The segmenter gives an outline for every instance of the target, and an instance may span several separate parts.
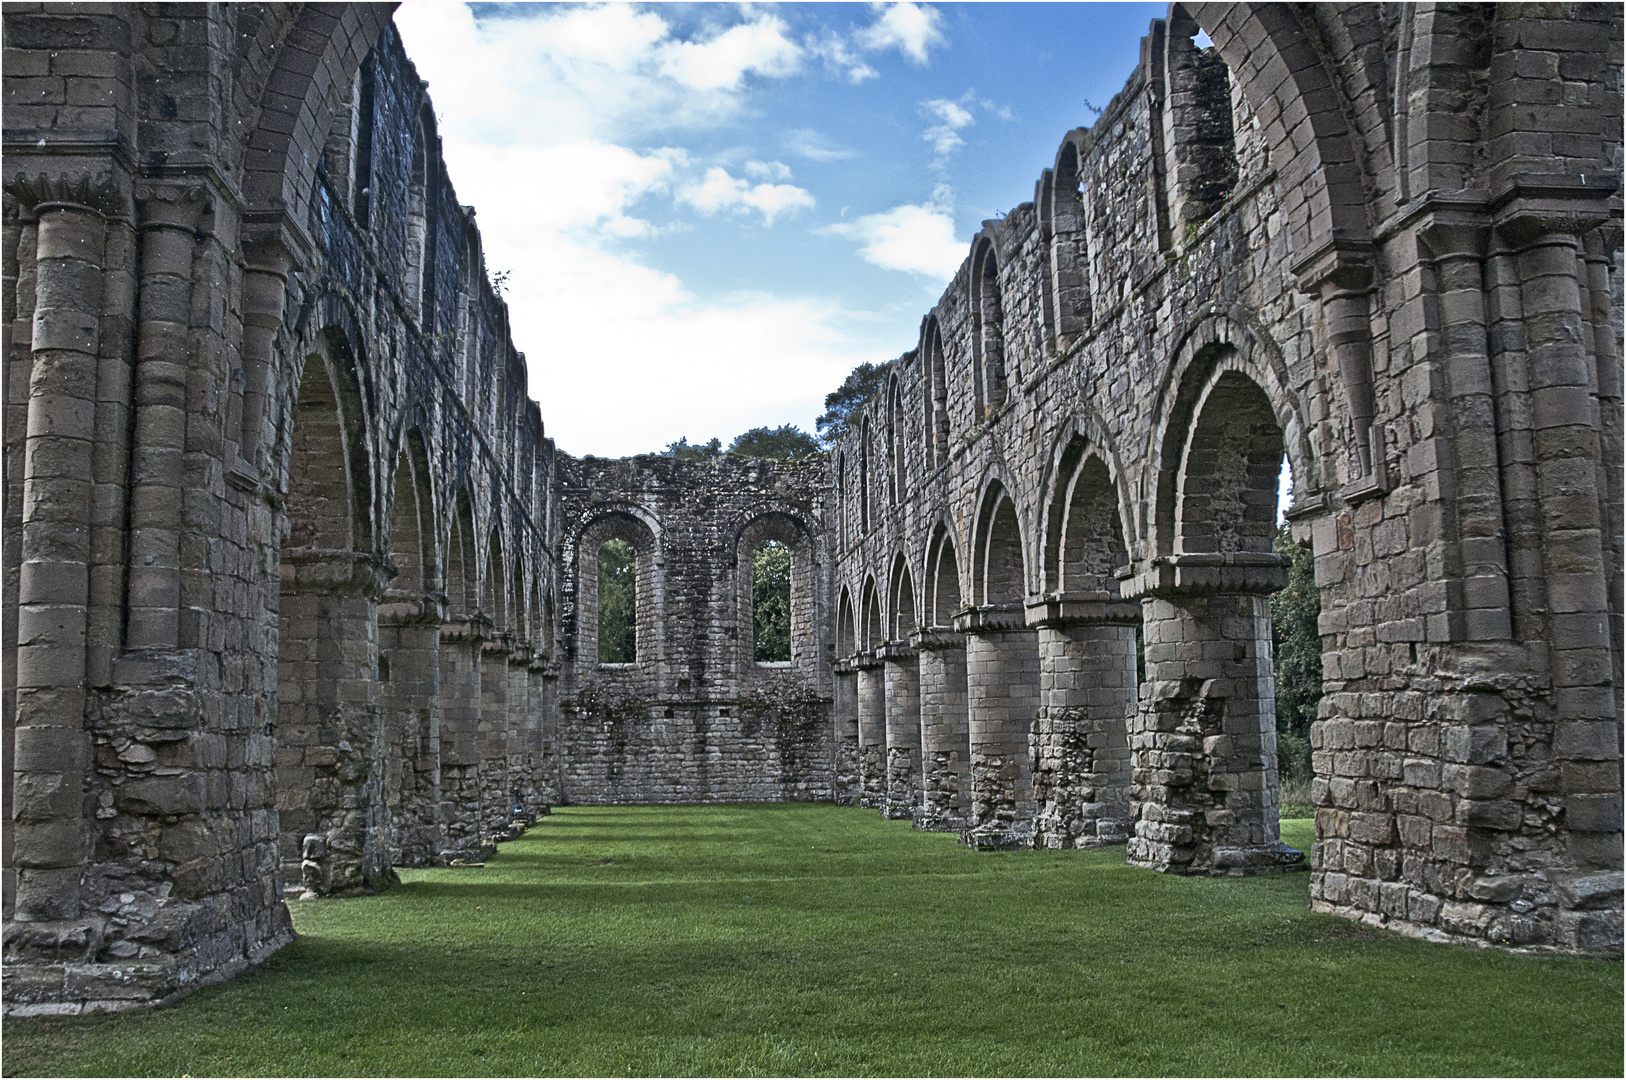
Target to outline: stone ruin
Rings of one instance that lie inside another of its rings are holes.
[[[1622,10],[1613,4],[1174,4],[1143,41],[1140,66],[1092,125],[1067,133],[1029,202],[984,225],[955,278],[839,445],[804,462],[571,459],[548,440],[474,224],[441,160],[433,110],[382,4],[190,5],[11,3],[4,12],[4,1006],[14,1016],[161,1005],[264,959],[293,937],[284,897],[384,889],[398,867],[474,861],[560,803],[821,799],[856,802],[984,848],[1126,845],[1130,863],[1182,875],[1309,870],[1313,908],[1432,939],[1595,954],[1621,948],[1622,588]],[[1287,580],[1272,541],[1283,458],[1292,470],[1292,536],[1314,553],[1326,691],[1312,734],[1317,843],[1303,854],[1279,842],[1269,594]],[[790,551],[790,660],[761,662],[752,653],[751,553],[766,539]],[[612,538],[632,550],[636,655],[600,662],[597,561]]]

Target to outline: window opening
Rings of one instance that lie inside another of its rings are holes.
[[[752,553],[753,590],[752,594],[753,654],[755,662],[790,662],[791,553],[788,546],[777,540],[765,540]]]
[[[613,538],[604,542],[598,553],[598,589],[599,609],[598,662],[602,664],[636,663],[636,552],[632,545],[623,539]]]

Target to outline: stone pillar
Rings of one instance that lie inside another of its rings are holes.
[[[16,872],[14,919],[24,923],[49,923],[79,917],[81,880],[92,857],[92,824],[85,813],[91,744],[85,730],[86,633],[90,583],[93,443],[103,291],[102,264],[106,224],[101,212],[75,203],[42,201],[37,206],[36,306],[33,314],[31,371],[27,388],[20,568],[18,582],[15,727],[7,766],[13,771],[10,860]],[[25,938],[45,944],[37,926]],[[17,945],[8,931],[7,953]]]
[[[437,865],[442,850],[439,688],[440,617],[438,604],[431,596],[388,594],[379,609],[379,684],[388,748],[386,763],[386,803],[391,813],[391,864],[414,867]]]
[[[916,826],[922,830],[960,832],[967,827],[971,788],[971,765],[967,703],[966,642],[964,635],[942,626],[919,630],[910,640],[918,652],[920,705],[922,794],[916,817]]]
[[[484,629],[477,619],[461,619],[441,624],[439,657],[440,683],[439,699],[441,766],[442,821],[444,833],[444,860],[478,860],[483,856],[482,831],[483,810],[478,733],[482,710],[481,642]]]
[[[967,704],[971,765],[971,808],[963,842],[982,850],[1003,850],[1027,845],[1031,840],[1035,812],[1030,741],[1039,711],[1039,655],[1035,631],[1026,626],[1023,611],[1015,605],[987,605],[956,616],[955,628],[967,635]]]
[[[1139,704],[1130,740],[1133,766],[1133,830],[1128,849],[1128,862],[1165,872],[1202,875],[1260,874],[1302,868],[1303,854],[1280,844],[1272,646],[1269,594],[1287,583],[1284,561],[1272,552],[1173,556],[1160,561],[1167,574],[1156,595],[1143,597],[1147,691]]]
[[[915,649],[906,641],[886,642],[878,652],[883,662],[886,757],[886,799],[881,809],[884,817],[912,819],[919,801],[921,734],[919,667]]]
[[[1140,603],[1101,596],[1055,596],[1028,607],[1028,621],[1038,627],[1040,662],[1040,702],[1032,749],[1036,816],[1034,845],[1050,848],[1081,848],[1125,842],[1129,834],[1131,777],[1128,726],[1137,704],[1136,628],[1140,620]]]
[[[549,813],[555,799],[548,775],[548,687],[545,675],[546,665],[542,654],[537,652],[532,654],[526,668],[529,708],[527,743],[531,761],[530,784],[530,802],[526,805],[533,821]]]
[[[480,694],[481,706],[477,732],[482,813],[481,831],[488,843],[508,838],[508,829],[514,818],[509,766],[508,659],[510,652],[510,639],[500,632],[481,641],[480,656],[481,671]]]
[[[562,776],[563,764],[562,760],[563,744],[560,737],[559,694],[558,683],[561,665],[557,659],[549,659],[541,665],[542,706],[541,711],[541,788],[548,808],[565,804]]]
[[[374,694],[378,659],[377,606],[391,569],[373,557],[346,551],[295,549],[285,552],[281,570],[278,669],[278,796],[281,856],[285,888],[301,882],[306,896],[353,893],[387,886],[394,878],[388,864],[387,824],[383,788],[385,742],[382,709]]]
[[[836,661],[834,668],[834,697],[833,701],[835,798],[838,803],[851,804],[858,802],[862,789],[857,712],[857,668],[851,657]]]
[[[854,657],[857,670],[857,717],[860,785],[858,805],[866,807],[884,806],[886,778],[885,701],[884,677],[881,662],[873,652],[861,652]]]
[[[530,693],[530,647],[517,644],[508,658],[509,766],[510,789],[513,811],[517,811],[513,824],[520,833],[536,821],[535,755],[533,747],[533,734],[536,724]]]

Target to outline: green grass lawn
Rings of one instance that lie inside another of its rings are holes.
[[[258,973],[197,993],[174,1009],[150,1014],[4,1024],[6,1075],[1039,1074],[1622,1075],[1622,965],[1612,961],[1530,956],[1421,943],[1307,912],[1307,875],[1221,880],[1174,878],[1124,866],[1122,850],[973,854],[955,841],[850,807],[803,805],[562,808],[484,867],[403,872],[404,885],[378,897],[292,904],[299,939]],[[1289,844],[1308,845],[1311,823],[1293,820],[1282,829]]]

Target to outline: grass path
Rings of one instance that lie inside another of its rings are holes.
[[[404,886],[376,897],[292,904],[300,938],[257,974],[199,992],[172,1010],[146,1015],[5,1023],[6,1075],[122,1075],[959,1074],[1622,1075],[1622,968],[1620,963],[1427,945],[1307,912],[1307,875],[1241,880],[1180,879],[1125,867],[1121,847],[1094,852],[982,854],[851,807],[800,805],[568,808],[556,812],[482,868],[403,872]],[[1283,839],[1307,845],[1309,822],[1288,822]]]

